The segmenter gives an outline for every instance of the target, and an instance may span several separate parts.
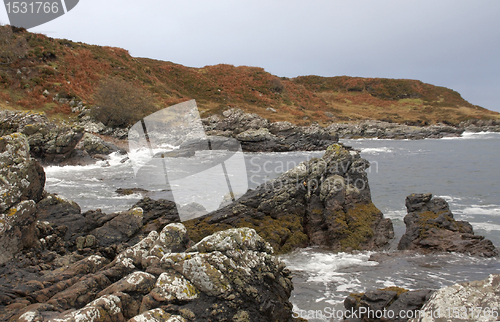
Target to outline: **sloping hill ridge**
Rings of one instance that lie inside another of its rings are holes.
[[[76,43],[65,39],[54,39],[15,28],[12,41],[26,40],[26,54],[12,63],[0,65],[0,108],[43,111],[53,118],[69,119],[76,116],[70,106],[80,102],[89,106],[95,104],[94,94],[101,80],[107,77],[117,77],[148,91],[154,95],[158,109],[190,99],[196,98],[202,117],[218,113],[229,107],[238,107],[247,112],[254,112],[273,121],[288,121],[302,126],[317,120],[321,125],[336,122],[372,119],[418,125],[441,123],[456,125],[461,121],[469,119],[499,119],[499,114],[469,103],[453,90],[424,83],[416,80],[349,77],[345,76],[333,77],[305,76],[290,79],[277,77],[258,67],[220,65],[192,68],[169,62],[133,57],[124,49]]]

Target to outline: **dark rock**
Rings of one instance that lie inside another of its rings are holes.
[[[475,236],[471,225],[464,221],[456,221],[453,216],[446,201],[441,198],[432,198],[432,194],[412,194],[406,198],[406,205],[408,212],[404,219],[406,226],[406,231],[399,242],[398,249],[403,250],[414,250],[425,253],[441,251],[442,252],[459,252],[484,257],[492,257],[498,255],[496,248],[490,240],[485,239],[481,236]]]
[[[148,190],[141,188],[120,188],[114,191],[120,195],[124,195],[124,196],[133,194],[138,193],[143,194],[141,195],[146,195],[150,192]]]
[[[358,321],[368,322],[373,321],[399,322],[408,321],[407,315],[411,312],[415,312],[421,309],[424,304],[429,298],[432,293],[432,290],[424,290],[410,291],[396,287],[389,287],[389,288],[370,291],[363,293],[354,293],[348,296],[344,301],[344,306],[346,310],[353,314],[354,318],[347,318],[345,321],[353,322]]]
[[[323,158],[302,163],[297,167],[247,193],[235,202],[208,215],[184,222],[192,239],[197,241],[214,232],[235,227],[249,227],[254,229],[279,252],[288,252],[294,248],[309,245],[323,245],[338,251],[383,249],[393,237],[393,229],[391,221],[383,218],[382,214],[371,202],[370,190],[365,170],[369,165],[367,161],[360,158],[358,153],[339,145],[329,146]]]

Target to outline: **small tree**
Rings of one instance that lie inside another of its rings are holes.
[[[112,78],[111,77],[101,81],[95,95],[97,106],[93,108],[92,114],[95,119],[110,127],[126,127],[133,124],[142,118],[156,111],[157,110],[155,98],[149,92],[126,81],[116,77]]]
[[[26,41],[24,37],[16,37],[13,32],[11,27],[7,25],[0,25],[0,64],[9,64],[16,60],[25,56],[27,52],[27,45]]]

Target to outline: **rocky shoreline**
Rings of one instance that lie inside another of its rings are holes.
[[[457,127],[443,124],[426,126],[416,126],[378,121],[362,121],[351,123],[333,123],[325,127],[314,123],[309,126],[296,126],[288,122],[272,122],[255,114],[248,113],[232,107],[221,114],[201,119],[207,136],[214,136],[235,138],[240,142],[243,152],[321,151],[342,139],[376,138],[381,139],[415,139],[454,137],[461,136],[465,131],[474,132],[500,132],[500,121],[486,120],[471,120],[462,122]],[[127,140],[128,128],[109,128],[100,123],[94,123],[85,109],[80,114],[76,123],[68,124],[57,124],[50,122],[44,112],[17,112],[0,110],[0,136],[19,132],[27,135],[31,155],[45,165],[85,165],[108,159],[108,155],[114,152],[122,154],[125,161],[128,147]],[[193,151],[182,152],[182,147],[176,152],[180,157]]]
[[[360,157],[358,152],[339,144],[330,145],[322,158],[308,161],[242,196],[239,200],[203,217],[181,223],[175,204],[170,201],[144,198],[128,211],[108,214],[96,209],[82,213],[78,204],[44,192],[45,176],[43,169],[30,153],[30,137],[19,132],[0,137],[0,192],[2,196],[0,209],[0,320],[11,321],[128,321],[293,321],[292,306],[289,299],[293,286],[291,273],[273,253],[284,253],[298,247],[317,245],[336,251],[370,250],[377,251],[386,249],[394,235],[391,222],[373,205],[366,173],[369,163]],[[446,202],[429,194],[416,194],[407,197],[406,233],[400,241],[400,248],[424,253],[456,251],[477,256],[492,257],[498,254],[491,242],[475,235],[468,223],[455,221]],[[442,305],[441,297],[431,296],[437,303],[428,302],[429,290],[406,292],[395,290],[382,290],[369,292],[346,299],[346,308],[372,307],[387,308],[394,306],[411,310]],[[69,131],[60,136],[73,138],[82,132]],[[496,277],[492,277],[490,288],[497,289]],[[23,130],[30,127],[19,121],[17,128]]]

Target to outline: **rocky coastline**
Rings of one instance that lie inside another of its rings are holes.
[[[278,152],[301,151],[321,151],[342,139],[376,138],[381,139],[409,139],[413,140],[429,138],[458,137],[466,131],[473,132],[500,132],[500,121],[486,120],[467,120],[456,126],[442,124],[426,126],[416,126],[378,121],[362,121],[347,123],[333,123],[324,127],[314,122],[308,126],[296,126],[288,122],[272,122],[256,114],[248,113],[236,108],[230,108],[219,114],[201,119],[207,136],[218,136],[234,138],[240,142],[243,152]],[[50,121],[43,112],[19,112],[0,110],[0,136],[7,135],[19,132],[27,135],[31,155],[44,165],[85,165],[108,159],[108,155],[114,152],[121,154],[126,161],[128,128],[110,128],[100,123],[95,123],[89,115],[88,110],[84,106],[76,122],[56,124]],[[177,153],[180,157],[191,151],[182,151],[182,145]]]
[[[45,177],[43,169],[31,151],[34,133],[28,132],[3,135],[0,139],[0,186],[0,320],[11,321],[76,321],[293,321],[292,308],[289,299],[293,286],[291,273],[274,254],[287,252],[298,247],[317,245],[336,251],[370,250],[377,251],[386,249],[394,235],[392,224],[372,203],[366,171],[369,165],[356,151],[337,143],[327,146],[324,157],[306,162],[242,196],[239,200],[205,216],[181,223],[175,205],[172,201],[144,198],[127,211],[109,214],[94,209],[83,214],[77,204],[44,191]],[[497,256],[497,251],[491,242],[475,235],[468,223],[455,221],[445,201],[428,194],[416,194],[407,197],[406,233],[399,243],[400,250],[408,249],[423,253],[457,251],[484,257]],[[388,289],[353,295],[345,301],[346,308],[372,307],[417,310],[443,304],[429,304],[436,296],[428,290],[406,292],[398,289]],[[55,136],[48,130],[50,141],[40,141],[42,150],[60,137],[69,137],[72,143],[82,134],[77,147],[85,134],[68,129]],[[27,123],[19,122],[5,131],[17,129],[26,132]],[[66,161],[70,159],[61,149],[56,155]],[[497,288],[496,278],[492,277],[488,285]],[[47,124],[40,115],[39,124]]]

